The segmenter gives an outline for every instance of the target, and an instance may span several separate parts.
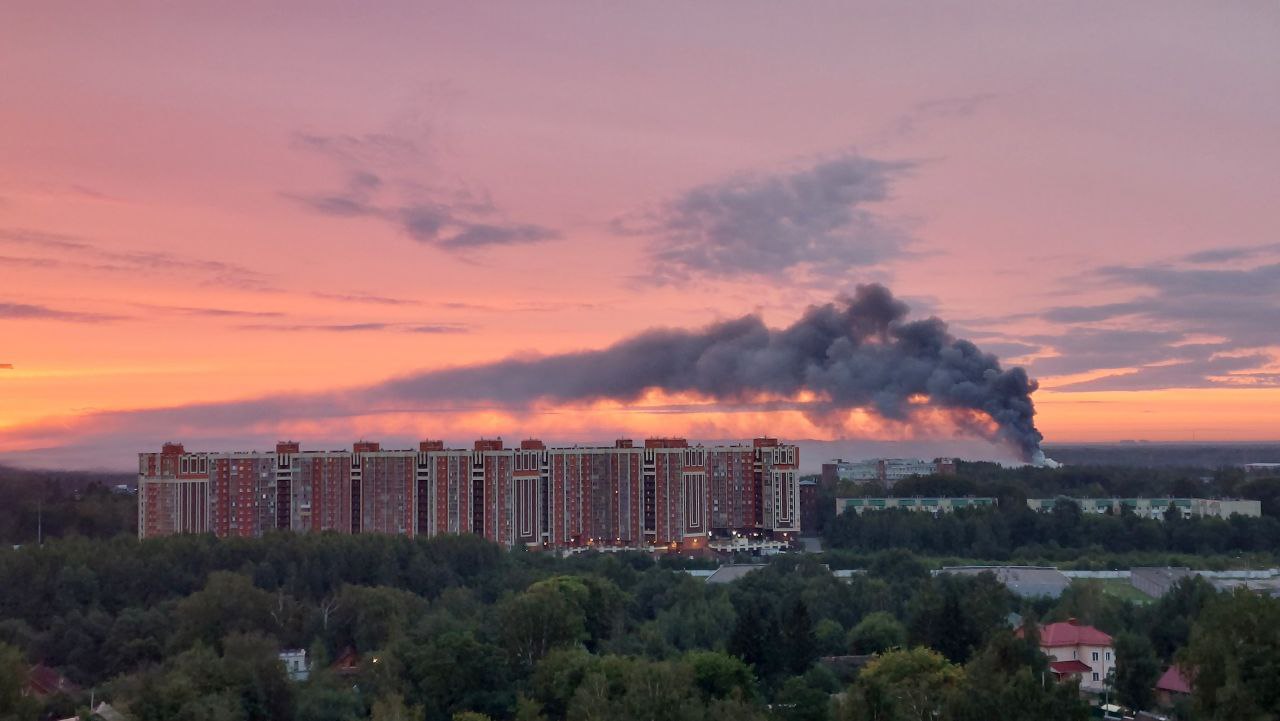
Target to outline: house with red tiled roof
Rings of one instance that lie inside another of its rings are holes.
[[[348,676],[356,674],[360,671],[362,658],[355,648],[348,645],[329,668],[339,676]]]
[[[1192,691],[1189,674],[1175,665],[1171,665],[1164,672],[1158,680],[1154,688],[1159,705],[1166,708],[1174,706],[1177,701],[1189,697]]]
[[[24,685],[24,693],[30,696],[43,699],[59,693],[65,693],[70,694],[79,691],[79,687],[67,679],[54,669],[40,663],[31,667]]]
[[[1059,679],[1079,678],[1081,690],[1096,692],[1104,691],[1107,677],[1115,667],[1115,658],[1112,637],[1094,627],[1080,624],[1073,617],[1066,621],[1044,625],[1039,628],[1039,647],[1050,659],[1050,668]],[[1017,635],[1023,635],[1020,628]]]

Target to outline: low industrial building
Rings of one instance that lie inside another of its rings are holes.
[[[747,565],[731,565],[718,567],[715,571],[705,578],[705,581],[710,584],[722,584],[735,582],[749,574],[765,567],[764,565],[751,564]]]
[[[1062,500],[1076,504],[1083,512],[1103,514],[1108,513],[1118,514],[1127,509],[1140,517],[1162,520],[1171,506],[1178,510],[1183,518],[1202,517],[1226,518],[1232,515],[1259,517],[1261,513],[1260,501],[1243,499],[1165,498],[1080,498],[1059,497],[1055,498],[1028,498],[1027,503],[1032,510],[1040,512],[1049,512]]]
[[[851,510],[859,514],[865,511],[879,511],[891,509],[936,513],[949,512],[962,508],[984,508],[993,507],[998,504],[998,499],[991,497],[940,497],[936,498],[922,497],[907,498],[897,497],[864,498],[855,497],[853,498],[837,498],[835,502],[837,515]]]
[[[956,475],[956,458],[938,458],[931,460],[895,458],[852,460],[835,459],[822,465],[822,481],[824,486],[831,487],[838,481],[865,482],[876,481],[891,489],[895,483],[906,478],[933,475]]]
[[[1022,566],[950,566],[941,568],[937,573],[977,576],[983,573],[990,573],[1013,593],[1023,598],[1038,598],[1042,597],[1059,598],[1072,581],[1056,568],[1050,567]]]
[[[1275,598],[1280,598],[1280,578],[1273,577],[1271,578],[1212,578],[1208,579],[1210,583],[1216,590],[1231,592],[1238,590],[1245,590]]]
[[[1130,578],[1131,583],[1136,589],[1153,598],[1159,598],[1167,594],[1179,580],[1199,575],[1187,567],[1136,567],[1131,569]]]

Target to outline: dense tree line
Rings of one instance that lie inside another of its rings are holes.
[[[134,482],[135,476],[125,474],[24,470],[0,466],[0,543],[8,544],[33,543],[42,535],[46,538],[73,536],[108,538],[121,534],[135,534],[137,516],[136,497],[130,494],[112,492],[115,485]]]
[[[179,537],[149,541],[72,539],[0,553],[0,664],[43,663],[126,709],[138,721],[185,719],[447,719],[464,712],[523,719],[822,719],[861,712],[831,706],[832,694],[849,690],[849,681],[816,662],[820,656],[935,648],[960,684],[994,639],[1012,636],[1004,618],[1018,603],[993,578],[933,578],[921,564],[901,554],[887,554],[865,575],[841,581],[812,557],[784,557],[730,585],[707,584],[680,569],[689,562],[636,554],[579,556],[563,559],[546,554],[507,552],[472,536],[413,540],[395,537],[280,534],[256,541]],[[305,683],[289,683],[275,657],[281,648],[307,648],[318,671]],[[339,676],[329,665],[350,648],[361,658],[356,677]],[[70,713],[82,697],[46,703],[44,710]],[[40,709],[24,708],[16,718],[34,718]]]
[[[1150,498],[1187,497],[1242,498],[1261,501],[1263,515],[1280,517],[1280,477],[1247,476],[1241,468],[1149,467],[1074,465],[1052,468],[1028,466],[1006,467],[995,463],[960,461],[955,475],[936,475],[903,479],[894,485],[891,495],[908,497],[921,496],[985,496],[997,498],[1001,506],[1010,507],[1024,505],[1027,498],[1082,497],[1141,497]],[[840,482],[827,496],[881,496],[890,494],[878,483]]]
[[[1082,719],[1087,712],[1073,685],[1046,681],[1044,657],[1035,651],[1034,621],[1077,617],[1125,639],[1117,648],[1134,672],[1116,682],[1136,704],[1148,704],[1149,675],[1177,657],[1200,665],[1239,646],[1256,665],[1270,652],[1266,641],[1235,634],[1225,641],[1202,628],[1202,618],[1225,619],[1220,596],[1197,579],[1145,608],[1125,603],[1088,584],[1073,587],[1058,601],[1029,602],[1012,596],[992,577],[933,576],[918,558],[901,549],[867,556],[866,573],[840,580],[813,556],[783,556],[732,584],[706,584],[681,570],[690,561],[633,554],[556,557],[547,554],[507,552],[472,536],[410,540],[395,537],[280,534],[256,541],[179,537],[149,541],[72,539],[0,553],[0,675],[0,719],[15,721],[74,711],[85,697],[56,697],[37,706],[12,689],[26,664],[42,662],[124,709],[137,721],[204,720],[522,719],[822,720],[991,718]],[[1236,708],[1271,708],[1260,670],[1235,665],[1206,680],[1206,713],[1229,696]],[[316,670],[307,682],[290,682],[276,656],[281,648],[306,648]],[[819,657],[879,654],[856,678]],[[355,675],[341,675],[331,664],[349,650],[359,655]],[[1009,621],[1011,611],[1026,617],[1025,638],[1017,638]],[[1268,623],[1270,605],[1245,610]]]
[[[919,553],[996,560],[1031,557],[1058,558],[1077,555],[1086,549],[1109,553],[1164,552],[1188,554],[1217,554],[1240,553],[1274,554],[1280,547],[1280,518],[1232,516],[1226,519],[1194,517],[1186,520],[1176,513],[1167,513],[1164,521],[1141,518],[1126,510],[1118,514],[1083,513],[1077,505],[1062,498],[1049,512],[1036,512],[1022,504],[983,509],[965,509],[938,515],[894,509],[863,513],[845,512],[827,522],[824,541],[833,548],[871,550],[905,548]]]
[[[1221,468],[1238,467],[1242,464],[1280,460],[1280,443],[1199,443],[1123,442],[1111,444],[1088,444],[1076,445],[1052,444],[1044,446],[1046,454],[1059,462],[1072,465],[1093,465],[1182,468]]]

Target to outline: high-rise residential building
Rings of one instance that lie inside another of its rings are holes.
[[[797,480],[798,448],[771,438],[756,438],[751,444],[704,446],[673,438],[656,438],[639,445],[623,438],[610,447],[549,447],[531,438],[510,449],[499,439],[476,441],[471,449],[446,448],[442,441],[422,441],[416,450],[385,450],[377,442],[359,441],[350,450],[304,451],[296,441],[278,443],[274,452],[187,453],[181,444],[165,444],[160,453],[139,454],[139,536],[148,537],[190,532],[254,538],[274,529],[299,532],[384,533],[414,536],[472,533],[505,545],[562,549],[589,546],[644,548],[697,548],[713,537],[749,533],[788,538],[800,530],[800,490]]]
[[[212,506],[211,469],[207,454],[186,454],[181,444],[165,443],[161,453],[140,454],[140,478],[138,500],[140,537],[160,536],[178,533],[201,533],[215,530],[211,522]],[[145,487],[141,482],[142,478],[147,480]]]

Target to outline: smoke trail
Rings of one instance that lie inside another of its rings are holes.
[[[726,402],[742,401],[764,394],[791,397],[806,389],[820,398],[805,408],[816,419],[865,408],[887,418],[909,420],[914,398],[925,396],[930,405],[946,409],[981,412],[995,421],[997,438],[1012,445],[1028,462],[1043,459],[1031,396],[1037,385],[1022,368],[1002,369],[997,357],[949,334],[945,323],[936,318],[907,321],[908,307],[882,285],[860,285],[853,297],[810,308],[793,326],[770,330],[758,316],[748,316],[696,330],[651,330],[603,349],[428,372],[381,383],[372,392],[388,400],[488,400],[512,406],[541,400],[564,402],[600,399],[634,400],[650,389],[691,393]]]

